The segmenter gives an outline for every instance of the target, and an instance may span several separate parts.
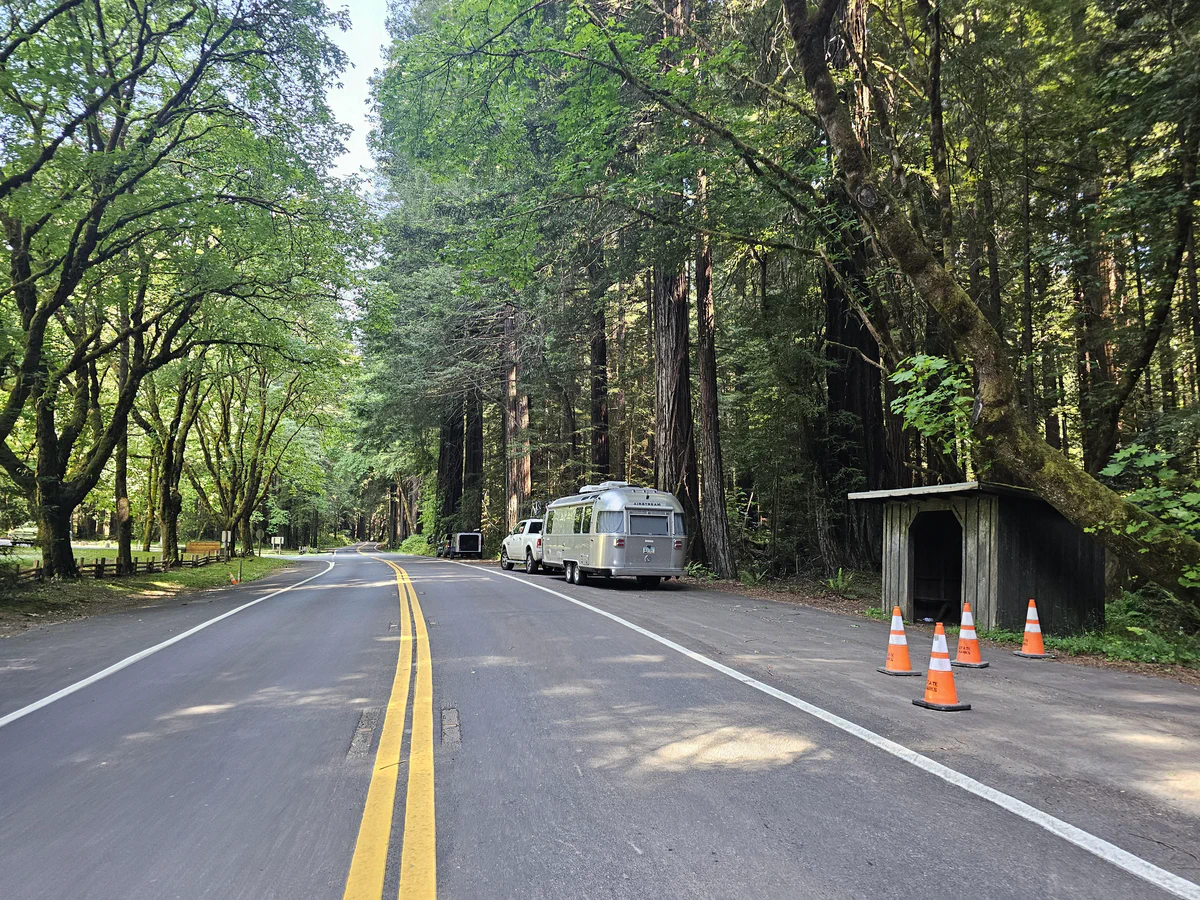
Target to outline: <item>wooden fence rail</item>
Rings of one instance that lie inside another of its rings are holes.
[[[118,575],[116,558],[101,557],[96,559],[77,559],[76,563],[80,576],[97,578],[114,577]],[[182,556],[180,563],[173,568],[197,568],[223,561],[224,557],[219,554],[192,554]],[[150,574],[167,571],[168,567],[160,560],[150,559],[133,561],[131,570],[123,574],[127,575]],[[41,581],[43,577],[43,568],[40,562],[28,568],[18,567],[16,574],[17,580],[23,582]]]

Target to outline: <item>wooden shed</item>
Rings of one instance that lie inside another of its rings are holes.
[[[1028,599],[1035,598],[1044,632],[1064,635],[1102,627],[1104,614],[1104,548],[1031,490],[980,481],[912,488],[850,493],[849,500],[884,504],[883,609],[900,606],[906,619],[959,622],[962,601],[970,601],[977,627],[1023,630]]]

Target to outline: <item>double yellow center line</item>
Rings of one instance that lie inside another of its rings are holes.
[[[413,687],[412,729],[409,747],[408,776],[400,860],[399,900],[433,900],[436,896],[436,859],[433,754],[432,674],[428,635],[420,604],[406,570],[383,558],[395,572],[400,603],[400,649],[393,684],[384,719],[370,784],[343,900],[380,900],[383,893],[410,688]],[[413,646],[416,650],[415,686],[413,682]]]

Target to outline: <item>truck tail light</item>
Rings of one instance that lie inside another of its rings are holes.
[[[542,539],[540,536],[537,540],[537,547],[540,551],[542,548]]]
[[[676,539],[674,542],[674,549],[678,550],[683,548],[683,541],[680,539]]]
[[[625,539],[622,537],[614,538],[613,545],[616,548],[625,548]]]

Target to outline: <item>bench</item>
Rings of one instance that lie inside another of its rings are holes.
[[[185,548],[185,553],[192,554],[201,554],[205,555],[215,553],[220,553],[221,549],[221,544],[217,541],[191,541],[186,543]]]

